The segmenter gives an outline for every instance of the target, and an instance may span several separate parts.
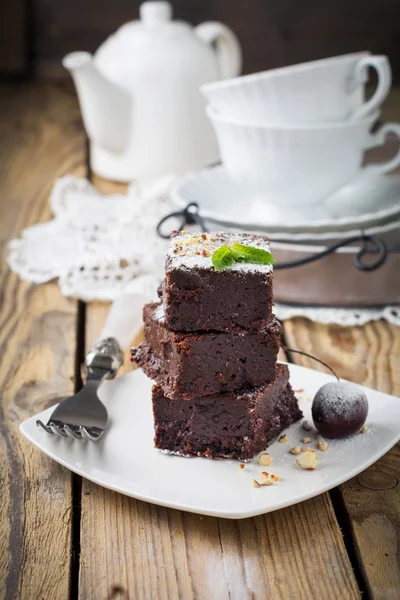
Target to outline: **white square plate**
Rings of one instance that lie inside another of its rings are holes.
[[[296,465],[296,457],[289,453],[290,448],[299,444],[301,438],[308,436],[314,438],[311,447],[315,447],[316,431],[306,433],[298,422],[286,431],[289,439],[287,443],[274,442],[267,451],[273,456],[273,465],[267,470],[278,473],[280,481],[271,487],[251,488],[251,480],[259,478],[262,469],[255,458],[242,472],[238,467],[238,462],[233,460],[211,460],[203,458],[186,458],[164,454],[153,447],[153,421],[151,401],[152,382],[139,370],[102,384],[99,395],[108,409],[111,428],[99,443],[62,438],[51,435],[36,427],[36,418],[47,423],[54,406],[21,423],[20,429],[24,436],[46,454],[72,471],[100,485],[138,499],[195,513],[230,518],[244,518],[268,512],[297,503],[322,493],[352,478],[376,461],[400,439],[400,399],[364,387],[369,401],[368,432],[343,440],[331,440],[327,452],[321,452],[316,471],[305,471]],[[334,378],[326,374],[294,365],[289,365],[293,389],[305,390],[298,395],[305,418],[311,421],[311,400],[319,387]]]

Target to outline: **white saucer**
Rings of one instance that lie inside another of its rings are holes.
[[[327,198],[321,201],[319,205],[286,207],[279,204],[266,205],[244,186],[232,181],[221,164],[186,175],[177,182],[171,193],[173,201],[181,208],[192,202],[196,202],[200,208],[200,214],[209,221],[228,226],[235,226],[244,229],[264,229],[267,233],[298,232],[345,231],[382,225],[400,213],[400,178],[381,176],[361,175]]]
[[[53,437],[35,426],[37,417],[46,423],[53,409],[48,409],[22,423],[20,428],[23,435],[46,454],[72,471],[105,487],[144,501],[202,514],[232,518],[243,518],[268,512],[297,503],[322,493],[342,483],[361,472],[388,451],[400,438],[400,400],[382,393],[366,389],[370,408],[367,433],[343,440],[330,441],[328,451],[320,453],[319,465],[315,471],[304,471],[295,464],[295,458],[288,450],[298,444],[305,433],[298,423],[287,430],[288,443],[273,443],[268,450],[273,457],[273,464],[269,471],[279,473],[280,481],[272,486],[253,489],[250,481],[259,477],[262,470],[256,460],[247,464],[244,471],[239,470],[237,461],[196,458],[191,459],[163,454],[153,447],[153,422],[151,402],[151,381],[139,370],[103,384],[99,394],[109,412],[111,422],[109,431],[99,443]],[[322,384],[333,379],[329,375],[290,364],[291,382],[295,389],[303,389],[300,404],[306,418],[310,419],[311,399]],[[316,434],[311,431],[311,437],[315,440]]]
[[[267,234],[271,241],[285,243],[320,244],[329,245],[329,244],[354,237],[360,236],[361,228],[351,229],[341,231],[329,230],[303,231],[301,230],[271,231],[267,228],[255,227],[248,228],[237,225],[233,226],[224,224],[224,230],[236,232],[239,231]],[[393,243],[400,241],[400,214],[392,217],[382,225],[378,225],[363,227],[361,230],[371,236],[376,236],[385,240],[389,240]],[[210,220],[206,220],[209,231],[215,231],[221,229],[221,224]]]

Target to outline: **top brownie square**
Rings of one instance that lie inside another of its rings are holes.
[[[230,332],[245,328],[256,329],[265,327],[271,319],[273,302],[272,283],[272,265],[260,265],[245,263],[236,263],[224,271],[216,271],[211,260],[213,253],[224,244],[230,245],[236,243],[260,248],[269,252],[269,240],[266,236],[243,233],[181,233],[172,234],[166,261],[166,274],[163,291],[166,326],[171,329],[181,331],[193,331],[210,330]]]

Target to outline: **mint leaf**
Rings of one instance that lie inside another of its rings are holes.
[[[234,246],[239,246],[239,244],[233,244],[229,249],[236,262],[243,262],[246,257],[246,255],[242,252],[236,249]]]
[[[267,251],[262,249],[244,245],[237,243],[233,243],[230,249],[232,254],[234,258],[237,262],[243,262],[255,264],[267,265],[272,264],[275,262],[273,257],[271,253]]]
[[[235,262],[265,265],[269,265],[275,262],[271,253],[263,249],[244,245],[239,243],[235,243],[230,246],[226,245],[226,244],[217,249],[212,256],[212,262],[216,271],[222,271],[232,266]]]
[[[214,252],[212,256],[212,262],[216,271],[221,271],[233,265],[235,261],[235,259],[231,252],[229,247],[227,245],[223,245]]]

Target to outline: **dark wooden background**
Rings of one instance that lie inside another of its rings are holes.
[[[387,54],[391,61],[395,81],[400,84],[400,0],[172,0],[175,17],[197,24],[204,20],[221,20],[230,26],[238,35],[244,50],[244,71],[249,72],[349,52],[368,49],[375,53]],[[43,77],[67,77],[59,62],[64,54],[73,50],[95,50],[107,36],[123,23],[138,17],[139,0],[0,0],[0,74],[8,76],[28,76],[33,74]]]

